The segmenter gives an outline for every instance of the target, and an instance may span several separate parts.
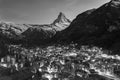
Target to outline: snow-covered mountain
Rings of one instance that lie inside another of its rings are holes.
[[[32,26],[25,24],[17,24],[9,22],[0,22],[0,32],[1,34],[0,35],[5,36],[10,38],[14,38],[14,37],[19,35],[25,31],[30,27],[32,27]]]

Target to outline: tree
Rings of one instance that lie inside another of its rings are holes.
[[[8,48],[4,41],[5,40],[0,39],[0,58],[1,58],[7,55],[8,53]]]

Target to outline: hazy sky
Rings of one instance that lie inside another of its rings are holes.
[[[89,9],[96,8],[109,1],[111,0],[0,0],[0,20],[8,21],[12,22],[21,23],[31,23],[44,24],[53,22],[53,20],[55,20],[59,13],[59,12],[63,12],[68,18],[72,20],[73,19],[80,13],[84,11]]]

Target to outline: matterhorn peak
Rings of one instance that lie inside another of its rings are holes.
[[[69,23],[72,22],[68,19],[66,17],[64,13],[60,12],[57,18],[53,23],[55,24],[56,23]]]
[[[66,18],[65,14],[61,12],[60,12],[58,16],[58,18]]]
[[[68,19],[66,17],[64,13],[60,12],[57,18],[51,25],[54,25],[54,28],[58,31],[64,30],[66,28],[70,25],[71,21]]]

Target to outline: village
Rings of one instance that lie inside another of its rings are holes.
[[[9,69],[10,74],[14,74],[14,73],[26,70],[26,69],[29,70],[32,75],[29,79],[30,80],[34,79],[35,77],[35,80],[41,79],[44,80],[70,80],[76,77],[77,78],[79,79],[82,78],[86,80],[92,75],[99,75],[102,73],[103,75],[103,73],[109,76],[115,76],[120,77],[120,75],[116,74],[115,71],[118,70],[116,71],[120,70],[120,56],[116,55],[112,56],[114,55],[105,54],[105,52],[101,49],[103,48],[94,47],[82,46],[79,50],[77,47],[76,49],[74,44],[72,44],[68,46],[50,46],[43,48],[38,48],[40,47],[27,49],[17,45],[13,45],[9,46],[9,55],[1,59],[0,66],[1,67],[3,67]],[[0,75],[2,75],[1,73]],[[104,77],[106,77],[105,75]]]

